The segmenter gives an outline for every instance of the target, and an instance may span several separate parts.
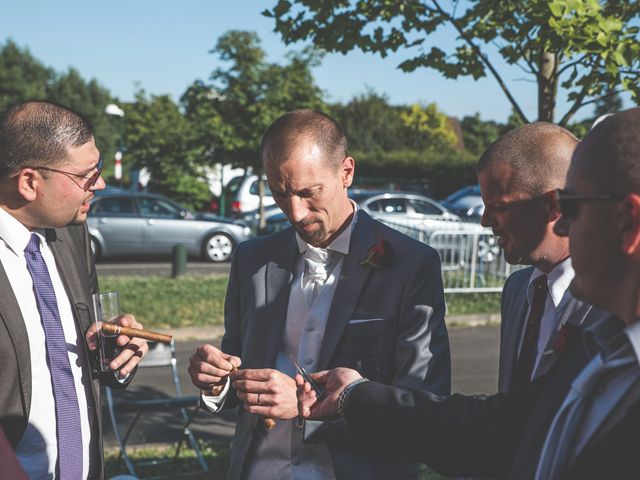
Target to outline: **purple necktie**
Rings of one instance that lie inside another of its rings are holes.
[[[40,251],[40,238],[33,233],[25,250],[25,257],[28,269],[33,281],[34,292],[39,310],[44,331],[47,354],[55,402],[57,433],[58,457],[56,469],[56,478],[60,480],[81,480],[83,470],[83,449],[79,406],[65,338],[57,304],[56,296],[48,270]]]

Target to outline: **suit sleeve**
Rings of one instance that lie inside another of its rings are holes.
[[[239,276],[238,270],[242,244],[239,244],[235,251],[232,260],[224,308],[224,321],[225,331],[221,343],[221,350],[226,353],[242,358],[242,343],[241,332]],[[222,409],[232,408],[238,405],[239,401],[233,388],[229,388],[228,393],[224,401]]]
[[[409,277],[402,299],[397,331],[395,353],[396,369],[393,384],[403,388],[429,391],[439,395],[449,395],[451,387],[451,369],[449,339],[444,319],[445,307],[440,260],[436,251],[429,247]]]
[[[366,382],[355,387],[346,404],[345,414],[354,443],[368,453],[372,453],[398,461],[415,461],[425,463],[440,473],[449,476],[480,476],[484,478],[501,478],[507,475],[530,408],[529,391],[524,391],[508,394],[497,394],[489,397],[456,395],[445,397],[422,391],[409,391],[371,382]]]

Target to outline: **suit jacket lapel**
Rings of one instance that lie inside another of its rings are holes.
[[[511,328],[504,331],[503,335],[505,339],[505,351],[500,353],[501,358],[505,359],[501,366],[505,372],[504,377],[508,380],[504,390],[510,390],[513,384],[513,378],[519,357],[519,352],[522,338],[526,327],[527,317],[526,317],[529,306],[526,296],[529,279],[528,275],[524,283],[519,290],[514,304],[519,306],[517,313],[516,322],[509,319],[502,319],[502,321],[509,321]]]
[[[0,262],[0,285],[4,286],[0,291],[0,318],[7,330],[16,355],[20,379],[20,383],[23,389],[23,407],[27,418],[30,411],[31,392],[32,388],[31,377],[30,352],[28,333],[18,304],[3,265]]]
[[[559,354],[555,352],[555,348],[561,333],[562,326],[567,324],[579,327],[592,308],[591,306],[571,297],[566,304],[557,320],[554,330],[545,347],[535,372],[535,377],[543,375],[549,371],[559,358]]]
[[[359,300],[361,290],[372,271],[371,267],[365,267],[359,264],[367,258],[368,250],[377,242],[374,220],[363,211],[359,210],[356,224],[352,233],[349,250],[349,254],[344,257],[339,280],[336,289],[327,321],[318,361],[318,370],[325,369]]]
[[[265,286],[266,316],[265,320],[267,327],[267,347],[264,366],[274,368],[278,349],[281,342],[286,320],[290,289],[294,274],[295,267],[299,256],[299,251],[295,237],[295,231],[290,229],[286,237],[277,251],[274,258],[267,263],[265,274]]]

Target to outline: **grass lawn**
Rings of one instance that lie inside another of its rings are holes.
[[[174,279],[166,277],[138,277],[104,276],[99,279],[101,291],[120,291],[121,311],[134,313],[139,321],[148,329],[219,325],[223,323],[223,314],[224,298],[227,285],[227,276],[213,275],[211,276],[185,276]],[[499,313],[500,309],[500,293],[457,293],[447,295],[448,315]]]
[[[229,444],[225,442],[209,442],[201,444],[205,459],[210,469],[208,473],[202,473],[200,466],[196,459],[195,454],[190,448],[183,448],[177,461],[173,462],[174,450],[173,446],[148,446],[136,448],[131,448],[127,450],[134,463],[143,462],[162,462],[155,465],[135,467],[139,478],[163,480],[184,479],[208,479],[221,480],[226,478],[229,464]],[[126,474],[127,472],[123,462],[118,463],[118,449],[106,449],[105,456],[107,479],[119,474]],[[421,480],[446,480],[422,465],[420,477]]]

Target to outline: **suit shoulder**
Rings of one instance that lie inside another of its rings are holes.
[[[402,252],[404,257],[411,258],[415,261],[416,257],[432,257],[439,258],[437,251],[433,248],[425,243],[415,239],[390,227],[379,221],[374,219],[377,237],[388,241],[393,249],[397,252]]]
[[[534,269],[533,265],[525,268],[518,270],[509,275],[509,276],[505,282],[504,289],[505,291],[511,288],[515,288],[527,285],[530,278]]]

